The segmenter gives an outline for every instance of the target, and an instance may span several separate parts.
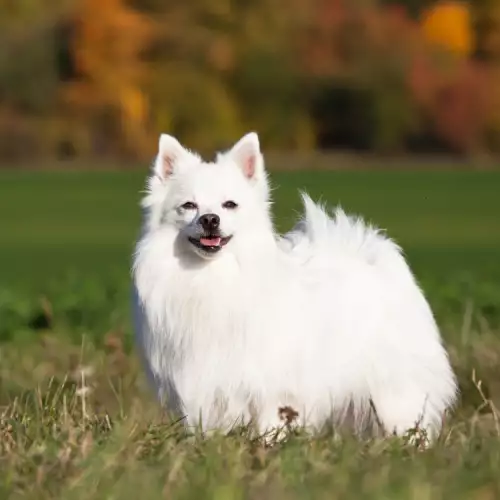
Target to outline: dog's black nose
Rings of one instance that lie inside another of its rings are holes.
[[[218,229],[220,224],[220,219],[218,215],[213,213],[209,213],[201,216],[199,220],[201,225],[205,231],[210,232]]]

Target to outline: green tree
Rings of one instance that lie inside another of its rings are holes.
[[[58,69],[56,28],[65,11],[65,2],[41,0],[37,2],[21,0],[1,2],[0,10],[0,157],[11,160],[18,158],[22,159],[34,155],[40,155],[46,152],[48,129],[44,125],[50,118],[56,106],[59,80]]]

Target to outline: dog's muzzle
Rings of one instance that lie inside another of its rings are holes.
[[[220,231],[220,218],[217,214],[207,213],[199,217],[198,222],[203,231],[199,238],[189,237],[189,241],[195,246],[205,252],[211,254],[217,253],[219,251],[228,243],[232,236],[223,237]]]

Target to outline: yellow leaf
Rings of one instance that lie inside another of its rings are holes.
[[[474,39],[470,12],[468,7],[464,2],[454,1],[444,1],[438,3],[424,13],[422,24],[423,32],[426,39],[432,43],[446,48],[462,56],[467,56],[472,52],[474,45]]]

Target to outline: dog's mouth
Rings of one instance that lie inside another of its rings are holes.
[[[195,238],[189,237],[189,240],[193,245],[207,253],[214,254],[221,250],[230,240],[233,236],[222,237],[218,235],[204,235],[199,238]]]

